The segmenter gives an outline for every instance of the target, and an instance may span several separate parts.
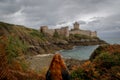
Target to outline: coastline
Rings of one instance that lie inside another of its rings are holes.
[[[54,54],[52,53],[47,53],[49,54],[39,54],[31,56],[30,56],[27,58],[26,59],[30,65],[30,69],[34,70],[38,72],[42,72],[45,71],[46,72],[49,67],[50,64]],[[72,67],[75,66],[79,66],[85,62],[89,60],[89,59],[84,60],[74,59],[70,57],[63,57],[64,60],[69,70],[72,70]],[[60,54],[60,51],[65,50],[75,49],[77,46],[88,46],[88,45],[75,45],[75,44],[70,47],[66,47],[72,45],[71,44],[67,45],[69,44],[65,45],[67,46],[62,45],[60,49],[62,50],[58,50],[54,52],[55,53],[59,52]],[[89,45],[90,46],[93,45],[98,45],[100,44],[97,43]],[[63,46],[67,48],[62,48],[62,46]],[[103,44],[105,44],[104,42]]]
[[[30,58],[26,59],[28,62],[30,66],[29,68],[38,72],[44,73],[45,74],[48,69],[53,57],[53,53],[52,55],[50,54],[51,55],[45,54],[43,55],[37,55]],[[85,62],[89,60],[80,60],[69,58],[65,58],[63,56],[63,60],[64,59],[65,63],[70,71],[71,71],[74,66],[79,66],[83,64]]]

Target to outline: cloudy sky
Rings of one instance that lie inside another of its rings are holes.
[[[112,32],[117,31],[115,32],[120,32],[120,0],[0,0],[0,21],[2,21],[16,24],[23,25],[33,28],[39,29],[39,26],[43,25],[47,25],[51,28],[56,28],[67,25],[72,26],[72,24],[76,21],[80,23],[81,25],[80,27],[83,29],[95,30],[99,32],[103,32],[108,31]]]

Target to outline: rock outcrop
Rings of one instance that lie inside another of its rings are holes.
[[[1,30],[0,35],[2,36],[3,34],[8,37],[10,38],[14,38],[13,41],[14,43],[14,41],[19,43],[19,42],[25,46],[22,46],[22,47],[27,49],[27,54],[33,55],[36,54],[53,53],[59,50],[64,49],[70,49],[74,46],[85,45],[92,45],[101,44],[105,43],[105,42],[96,37],[91,37],[93,38],[86,36],[76,34],[78,35],[69,35],[69,38],[63,37],[59,37],[56,35],[52,37],[52,36],[45,34],[37,30],[33,29],[27,28],[23,26],[11,24],[0,22],[0,32]]]

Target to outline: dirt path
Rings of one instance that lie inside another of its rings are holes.
[[[43,54],[45,55],[38,55],[31,57],[30,57],[26,60],[29,62],[30,66],[30,68],[38,72],[46,72],[48,69],[50,64],[53,57],[52,53],[51,55]]]
[[[27,60],[30,64],[30,67],[31,69],[36,71],[37,72],[44,74],[46,74],[46,73],[48,69],[50,64],[53,57],[53,54],[47,55],[49,54],[45,54],[43,55],[39,55],[33,56],[28,58]],[[88,60],[81,60],[83,61],[72,59],[67,59],[63,58],[69,70],[72,70],[73,66],[79,66],[85,62],[86,61]]]

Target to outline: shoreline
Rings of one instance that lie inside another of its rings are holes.
[[[38,72],[44,72],[42,71],[46,72],[47,71],[52,60],[54,54],[50,53],[46,54],[40,54],[28,57],[27,60],[30,65],[30,69],[34,70]],[[60,53],[61,49],[60,51],[56,51],[55,53],[59,52],[62,56],[62,58],[63,58],[69,70],[72,70],[73,66],[79,66],[85,62],[89,60],[90,59],[81,59],[83,60],[76,59],[69,57],[63,57],[64,56]],[[78,46],[73,46],[72,50],[73,49],[77,47]],[[63,50],[65,50],[64,48]]]
[[[35,58],[40,57],[44,57],[48,56],[52,56],[55,55],[50,53],[48,54],[39,54],[32,57],[37,57]]]
[[[45,74],[48,69],[51,62],[53,58],[53,55],[55,54],[50,55],[52,54],[46,54],[42,55],[37,55],[30,58],[28,58],[26,59],[29,64],[29,68],[36,71],[37,72],[44,73]],[[79,66],[85,62],[86,61],[88,60],[79,60],[71,58],[64,58],[62,55],[62,57],[65,62],[65,63],[69,70],[72,70],[73,66]]]

